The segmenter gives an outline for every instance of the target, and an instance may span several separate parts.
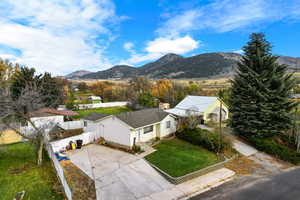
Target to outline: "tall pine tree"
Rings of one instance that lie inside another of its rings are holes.
[[[265,38],[264,34],[260,33],[254,33],[250,35],[250,40],[243,49],[244,55],[242,59],[238,64],[238,68],[237,73],[232,81],[232,92],[230,100],[230,111],[232,115],[232,126],[235,132],[245,137],[271,137],[290,129],[292,125],[291,111],[297,106],[291,99],[292,88],[295,86],[295,82],[291,74],[287,74],[287,66],[279,64],[275,61],[279,58],[271,54],[271,45]]]

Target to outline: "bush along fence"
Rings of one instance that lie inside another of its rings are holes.
[[[72,192],[65,177],[64,172],[64,171],[57,158],[56,157],[54,152],[53,151],[51,144],[47,143],[46,145],[46,149],[50,158],[51,159],[53,164],[56,171],[56,173],[63,187],[64,191],[65,194],[68,200],[72,200]]]
[[[160,169],[156,166],[149,162],[145,160],[146,162],[161,174],[162,174],[163,177],[171,183],[176,185],[190,180],[195,178],[206,174],[213,171],[223,168],[226,163],[235,158],[237,157],[235,156],[234,156],[230,158],[224,158],[224,160],[220,162],[215,164],[199,170],[179,177],[175,177],[171,176],[167,173]]]

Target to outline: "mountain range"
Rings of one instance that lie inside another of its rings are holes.
[[[70,79],[127,79],[137,75],[146,76],[153,79],[166,78],[176,79],[193,78],[207,78],[226,77],[230,77],[234,74],[238,61],[242,59],[242,54],[232,53],[226,53],[220,52],[218,53],[206,53],[197,55],[190,57],[183,57],[179,55],[170,53],[153,62],[151,62],[139,67],[135,67],[127,65],[118,65],[106,70],[95,72],[91,72],[83,70],[77,71],[67,75],[65,78]],[[288,65],[289,69],[294,71],[298,69],[298,67],[300,72],[300,58],[284,56],[279,56],[277,63]]]

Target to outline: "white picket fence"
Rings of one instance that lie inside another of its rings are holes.
[[[64,171],[57,158],[56,157],[56,156],[51,145],[52,144],[48,144],[50,143],[46,144],[46,149],[48,153],[48,154],[51,159],[56,171],[56,173],[62,185],[66,196],[68,200],[72,200],[72,193],[70,188],[66,180],[64,173]]]
[[[58,152],[66,149],[66,148],[72,140],[75,144],[76,140],[83,140],[83,145],[91,143],[100,138],[100,134],[95,132],[86,132],[79,135],[70,137],[56,141],[50,142],[50,143],[52,147],[54,152]]]
[[[79,120],[77,121],[72,121],[62,122],[58,124],[60,127],[67,130],[72,129],[76,129],[83,128],[84,126],[83,121]]]
[[[128,102],[127,101],[123,101],[121,102],[111,102],[103,103],[87,104],[78,104],[78,109],[87,109],[98,108],[109,107],[124,106],[128,105]]]

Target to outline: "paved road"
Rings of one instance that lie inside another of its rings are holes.
[[[223,185],[207,192],[194,197],[189,200],[300,200],[300,168],[291,171],[285,172],[266,178],[257,178],[251,177],[250,179],[246,177]]]

